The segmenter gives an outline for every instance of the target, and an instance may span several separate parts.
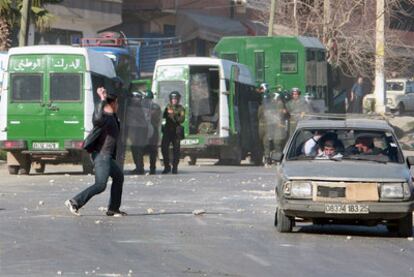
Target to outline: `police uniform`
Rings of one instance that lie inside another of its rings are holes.
[[[177,168],[179,163],[180,155],[180,141],[182,138],[180,132],[177,131],[185,119],[185,110],[183,106],[179,104],[181,96],[178,92],[171,92],[170,95],[170,102],[165,109],[163,115],[163,119],[166,121],[162,128],[163,138],[162,136],[161,148],[164,161],[164,169],[163,174],[169,173],[171,170],[171,166],[169,156],[169,145],[172,144],[173,148],[172,174],[177,174]],[[172,104],[172,99],[174,98],[178,99],[176,106]],[[170,110],[174,111],[171,113],[167,112]]]
[[[304,114],[309,113],[311,110],[309,104],[301,97],[300,96],[300,92],[301,91],[297,90],[299,93],[299,98],[297,99],[291,98],[291,100],[286,104],[286,108],[290,116],[289,121],[289,136],[291,136],[296,128],[298,122]]]

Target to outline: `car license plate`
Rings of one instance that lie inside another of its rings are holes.
[[[367,214],[369,213],[369,209],[368,205],[358,204],[325,204],[325,213],[332,214]]]
[[[43,142],[33,142],[32,148],[38,150],[54,150],[59,149],[59,143]]]

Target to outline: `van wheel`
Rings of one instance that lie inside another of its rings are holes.
[[[29,162],[28,161],[25,165],[20,167],[19,174],[24,175],[29,175],[31,167],[31,163]]]
[[[35,168],[35,172],[38,173],[44,173],[45,169],[45,163],[41,162],[40,163],[36,163]]]
[[[19,171],[20,167],[18,166],[8,166],[8,170],[10,175],[17,175]]]
[[[190,158],[188,162],[188,165],[192,165],[190,166],[196,165],[197,159],[196,157],[192,156],[190,156]]]
[[[399,103],[398,108],[397,106],[397,111],[399,115],[403,115],[405,112],[405,107],[403,103]]]
[[[291,232],[293,227],[293,219],[287,217],[281,209],[277,209],[275,217],[275,222],[277,230],[282,233],[289,232]]]
[[[399,220],[398,221],[398,235],[401,237],[411,237],[413,233],[413,220],[412,213],[409,213],[404,217]]]
[[[91,159],[85,159],[82,161],[82,165],[83,173],[86,174],[93,174],[93,165],[92,161],[89,160]]]

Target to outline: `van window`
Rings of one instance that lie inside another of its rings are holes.
[[[298,57],[297,53],[281,53],[281,72],[284,73],[297,73],[298,70],[297,65],[297,61]]]
[[[221,56],[222,59],[229,60],[234,62],[238,62],[238,54],[236,53],[223,53]]]
[[[76,73],[54,73],[50,75],[50,101],[80,101],[81,97],[82,74]]]
[[[159,85],[158,92],[159,90],[158,97],[161,107],[165,107],[169,102],[169,95],[172,91],[176,91],[180,93],[181,97],[180,103],[181,105],[185,105],[186,101],[185,86],[185,82],[183,81],[160,81],[162,82],[158,82],[158,87]]]
[[[259,82],[264,82],[265,78],[265,59],[264,52],[255,52],[255,71],[256,81]]]
[[[42,82],[43,74],[11,74],[11,84],[12,88],[11,92],[12,96],[11,98],[13,102],[40,102],[42,97]]]

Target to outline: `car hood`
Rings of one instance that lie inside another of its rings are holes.
[[[410,174],[409,170],[405,164],[387,163],[379,163],[367,161],[346,161],[313,160],[309,161],[285,161],[281,168],[281,172],[287,180],[305,180],[303,179],[314,180],[341,181],[384,182],[405,182],[410,178]]]

